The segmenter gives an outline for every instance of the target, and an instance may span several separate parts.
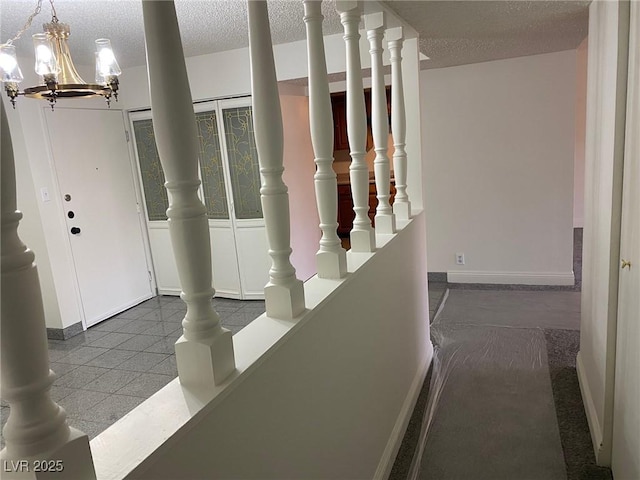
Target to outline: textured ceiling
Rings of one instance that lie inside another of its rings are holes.
[[[94,63],[93,44],[94,40],[101,37],[110,38],[119,63],[123,68],[145,64],[145,56],[141,2],[137,0],[55,0],[58,19],[71,27],[70,44],[75,63],[89,65]],[[240,48],[248,46],[246,0],[175,0],[185,54],[191,56]],[[268,0],[269,12],[274,43],[284,43],[306,39],[302,2],[298,0]],[[33,10],[36,0],[0,0],[0,31],[2,43],[16,34]],[[50,21],[51,15],[48,1],[44,0],[41,14],[34,19],[32,26],[15,45],[20,55],[31,57],[31,34],[41,31],[42,23]],[[333,2],[323,1],[323,12],[325,16],[324,29],[327,34],[342,32],[342,26]]]
[[[589,1],[469,1],[393,0],[384,2],[418,31],[421,37],[421,51],[432,59],[421,63],[424,68],[436,68],[575,48],[587,34]],[[70,43],[75,63],[93,65],[93,40],[100,37],[111,38],[118,60],[123,68],[144,64],[145,57],[141,5],[138,0],[55,0],[59,20],[70,24],[72,33]],[[242,0],[175,0],[186,55],[190,56],[239,48],[247,45],[246,1]],[[268,0],[274,44],[305,39],[303,8],[301,0]],[[18,32],[33,9],[37,0],[0,0],[0,35],[3,42]],[[41,14],[35,18],[32,26],[16,44],[20,56],[32,58],[30,35],[41,30],[41,24],[51,19],[48,1],[44,0]],[[325,34],[343,32],[332,0],[323,0]]]
[[[414,1],[395,0],[383,2],[420,33],[420,50],[431,59],[422,63],[422,68],[436,68],[573,49],[587,36],[588,24],[588,6],[591,1],[526,1],[522,0],[508,1],[477,0],[473,1]]]

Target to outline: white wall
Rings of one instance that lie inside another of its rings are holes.
[[[622,23],[619,19],[618,2],[593,2],[590,7],[587,96],[587,120],[585,162],[585,221],[584,228],[580,350],[577,362],[577,370],[597,461],[606,466],[610,461],[612,428],[618,282],[620,251],[620,226],[626,90],[626,73],[628,38],[624,39]],[[628,22],[628,2],[626,12]]]
[[[447,68],[422,71],[422,127],[426,176],[426,208],[428,221],[429,271],[449,273],[450,281],[488,283],[573,284],[572,257],[574,130],[576,63],[575,51],[561,52]],[[466,265],[455,265],[456,252],[465,253]]]
[[[40,213],[39,204],[42,200],[40,191],[34,189],[30,164],[24,160],[26,156],[26,147],[18,115],[5,100],[5,106],[10,126],[14,151],[16,174],[17,201],[18,209],[23,213],[18,232],[22,240],[35,254],[35,262],[38,268],[46,325],[50,328],[64,328],[61,312],[54,283],[47,243]]]
[[[580,228],[584,226],[584,178],[585,156],[586,117],[587,71],[588,41],[586,37],[578,47],[576,51],[576,97],[575,130],[574,174],[574,207],[573,216],[575,228]]]
[[[387,478],[433,352],[429,338],[426,280],[424,213],[420,214],[374,254],[357,254],[357,261],[367,260],[356,270],[350,261],[350,274],[345,280],[335,281],[314,278],[305,284],[305,294],[312,309],[293,322],[260,317],[233,337],[238,373],[213,392],[192,392],[181,389],[177,379],[90,442],[99,479],[252,478],[292,479],[311,478],[342,479]]]

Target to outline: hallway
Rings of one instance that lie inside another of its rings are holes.
[[[576,479],[610,479],[610,470],[596,467],[575,369],[575,360],[579,345],[580,292],[461,290],[450,290],[444,307],[432,324],[432,338],[436,351],[433,367],[425,383],[390,478],[451,479],[530,479],[535,480]]]

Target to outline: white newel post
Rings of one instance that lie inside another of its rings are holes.
[[[377,233],[391,234],[396,232],[395,216],[390,205],[390,161],[387,155],[389,127],[388,116],[382,59],[382,41],[386,27],[384,11],[365,15],[365,26],[370,47],[372,74],[372,89],[371,93],[372,113],[372,127],[376,156],[374,162],[375,181],[376,185],[378,205],[376,210],[375,221]]]
[[[265,288],[266,313],[269,317],[287,319],[295,318],[305,310],[304,290],[302,281],[296,278],[295,269],[290,261],[291,250],[290,243],[290,221],[288,195],[288,190],[282,178],[283,170],[283,136],[282,117],[277,83],[266,0],[247,0],[253,113],[256,144],[263,183],[261,189],[261,199],[272,265],[269,272],[270,279]]]
[[[169,195],[169,207],[167,212],[171,241],[182,289],[181,296],[188,308],[183,323],[183,336],[176,342],[176,358],[180,382],[187,386],[208,386],[221,383],[236,369],[231,332],[221,327],[219,317],[213,308],[211,300],[215,292],[212,286],[212,272],[209,229],[205,206],[196,194],[200,183],[198,175],[198,148],[195,118],[174,2],[162,0],[146,1],[142,1],[153,121],[156,141]]]
[[[2,478],[38,479],[45,478],[73,479],[80,478],[92,480],[96,478],[87,435],[67,425],[65,411],[50,398],[50,389],[56,376],[49,368],[47,336],[42,298],[34,253],[25,246],[18,234],[18,226],[23,214],[17,210],[15,168],[11,136],[3,102],[0,100],[1,120],[1,251],[1,396],[10,404],[9,418],[3,430],[6,446],[0,453]],[[36,471],[44,459],[48,461],[45,466],[51,465],[56,474]]]
[[[372,252],[376,250],[375,233],[368,215],[369,207],[369,169],[364,159],[366,152],[366,115],[359,44],[359,27],[362,11],[362,5],[360,1],[352,0],[337,0],[336,8],[340,15],[344,30],[344,38],[346,46],[347,116],[347,131],[352,161],[350,165],[350,181],[354,206],[355,217],[350,235],[351,251],[356,252]]]
[[[309,77],[310,131],[317,169],[314,177],[317,203],[322,233],[319,250],[316,255],[318,278],[339,279],[347,274],[346,253],[337,234],[337,178],[332,166],[333,162],[333,122],[322,29],[321,0],[304,0],[304,21],[306,25]]]
[[[398,27],[387,30],[386,37],[390,54],[392,77],[391,87],[392,91],[391,113],[392,121],[392,131],[394,143],[393,165],[394,169],[396,193],[392,210],[398,219],[408,220],[411,216],[411,206],[407,191],[407,154],[405,149],[406,143],[406,118],[404,92],[402,72],[402,58],[401,54],[404,40],[403,27]]]

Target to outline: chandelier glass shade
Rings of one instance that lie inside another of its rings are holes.
[[[23,95],[27,97],[48,100],[52,108],[58,98],[83,98],[100,96],[105,98],[109,105],[112,97],[117,100],[119,83],[118,78],[121,72],[108,39],[96,39],[95,62],[95,83],[87,83],[79,75],[72,61],[68,43],[70,28],[68,24],[59,22],[53,4],[53,0],[49,0],[52,10],[52,21],[43,25],[44,32],[32,35],[35,58],[35,71],[40,77],[40,84],[26,88],[21,92],[18,87],[24,78],[17,61],[16,50],[13,44],[29,27],[34,17],[40,12],[42,0],[38,0],[37,8],[27,21],[24,28],[12,39],[0,46],[0,79],[14,108],[18,96]]]

